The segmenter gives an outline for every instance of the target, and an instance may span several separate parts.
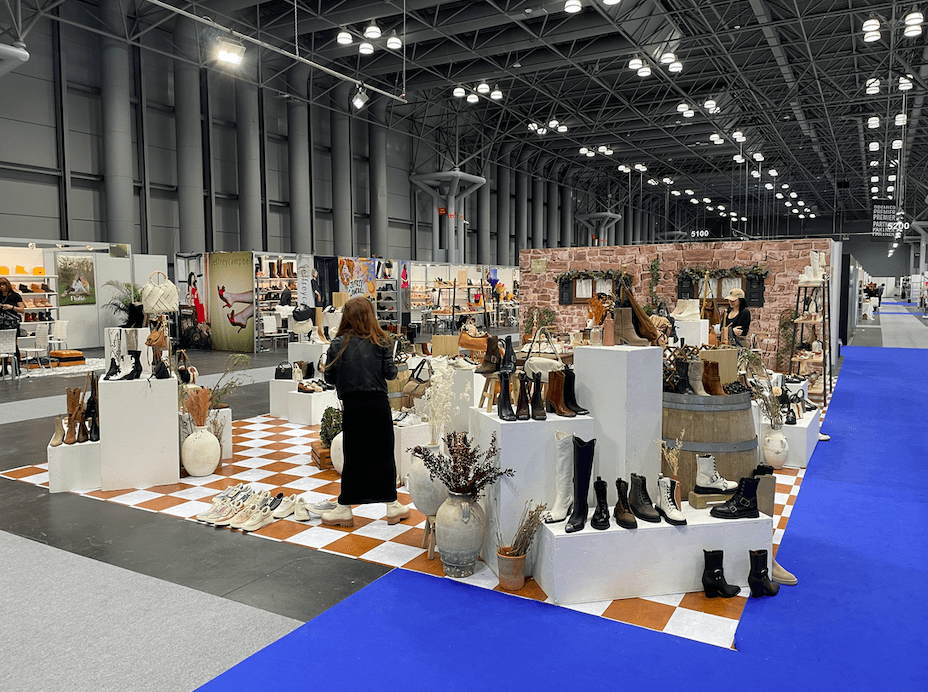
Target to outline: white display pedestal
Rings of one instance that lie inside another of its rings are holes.
[[[288,418],[289,414],[289,394],[297,391],[298,382],[293,380],[275,380],[273,379],[269,381],[269,387],[270,415],[279,418]]]
[[[49,480],[49,492],[53,493],[69,491],[89,491],[101,488],[100,451],[101,442],[86,442],[81,444],[63,445],[55,447],[48,446],[47,453]]]
[[[475,375],[475,371],[470,369],[454,369],[452,382],[453,406],[457,406],[457,412],[452,417],[446,430],[450,432],[455,431],[468,431],[470,423],[470,409],[478,403],[480,393],[486,379],[481,375]],[[470,394],[466,399],[462,397],[470,386]]]
[[[807,467],[819,439],[821,421],[820,410],[805,413],[794,425],[782,425],[780,430],[786,438],[789,446],[789,452],[785,466],[805,468]],[[759,447],[762,446],[763,437],[770,430],[769,425],[765,420],[762,433],[759,433]]]
[[[657,478],[661,468],[661,454],[657,441],[662,440],[662,349],[658,347],[575,347],[574,368],[576,374],[576,392],[578,403],[590,411],[594,422],[593,436],[597,439],[594,461],[593,479],[599,474],[613,489],[617,477],[629,481],[632,473],[646,476],[649,496],[657,498]]]
[[[772,518],[762,514],[756,519],[730,520],[712,518],[708,509],[697,510],[684,503],[682,510],[688,522],[687,526],[678,527],[662,522],[658,524],[638,520],[638,529],[628,530],[618,527],[610,515],[610,529],[594,530],[588,522],[584,530],[571,534],[564,533],[565,522],[542,526],[535,538],[536,556],[534,578],[552,601],[558,604],[571,604],[702,591],[701,577],[704,569],[703,549],[724,550],[725,574],[729,583],[745,587],[750,568],[748,551],[762,549],[772,554]],[[611,484],[610,502],[615,499],[615,484]]]
[[[328,344],[303,342],[290,342],[288,345],[288,361],[291,363],[298,361],[311,362],[315,369],[318,364],[320,357],[328,351]],[[321,377],[321,373],[315,371],[314,378]]]
[[[111,327],[104,329],[104,363],[108,371],[111,357],[115,357],[121,369],[120,377],[128,372],[132,364],[132,360],[128,357],[127,332],[136,332],[137,338],[138,350],[141,351],[140,358],[143,373],[142,378],[146,378],[151,372],[152,349],[145,344],[146,340],[151,332],[149,328],[140,328],[132,329]],[[111,344],[111,334],[117,331],[121,332],[120,347],[120,353],[113,355]]]
[[[428,422],[404,427],[394,426],[394,455],[398,479],[402,484],[406,485],[406,477],[410,470],[411,462],[411,454],[408,450],[419,445],[426,446],[430,441],[430,434]]]
[[[702,319],[693,321],[684,321],[676,320],[674,324],[678,339],[683,339],[687,345],[698,347],[703,344],[708,344],[709,324],[709,319]]]
[[[101,487],[104,491],[165,485],[178,482],[180,466],[178,438],[178,380],[173,377],[160,380],[107,381],[100,379],[99,386],[100,426],[101,430],[100,455]]]
[[[304,425],[316,425],[321,423],[325,410],[330,407],[338,408],[339,406],[335,390],[328,390],[323,392],[307,393],[293,391],[288,394],[288,422]]]
[[[480,502],[486,511],[488,525],[481,556],[494,572],[498,572],[496,561],[496,537],[499,532],[505,540],[511,540],[515,533],[526,502],[553,504],[556,496],[555,477],[556,445],[554,432],[561,431],[575,435],[586,441],[594,437],[594,422],[592,416],[562,417],[549,413],[546,421],[501,421],[495,412],[489,414],[475,407],[470,409],[471,418],[469,427],[473,441],[485,453],[490,444],[492,434],[496,433],[497,445],[500,450],[499,464],[504,468],[512,468],[516,474],[512,477],[506,477],[489,487],[486,498]],[[526,574],[532,574],[534,550],[530,548],[526,561]],[[594,458],[594,480],[597,466],[603,462],[598,441]],[[591,480],[589,498],[595,498]]]
[[[221,460],[231,459],[233,455],[232,432],[232,408],[210,409],[207,418],[207,429],[216,436],[221,446]],[[191,417],[185,412],[180,415],[179,437],[181,446],[184,441],[194,430],[194,425]]]

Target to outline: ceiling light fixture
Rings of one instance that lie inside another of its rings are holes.
[[[387,40],[386,44],[388,49],[397,50],[401,49],[403,44],[402,41],[397,34],[396,31],[393,31]]]
[[[894,120],[896,126],[903,126],[907,124],[907,115],[904,113],[900,113],[895,116],[895,122]]]
[[[898,89],[901,91],[905,91],[912,90],[913,86],[910,75],[906,76],[899,76]]]
[[[501,100],[503,97],[503,93],[496,84],[490,94],[490,98],[493,100]]]
[[[682,62],[677,60],[669,64],[667,68],[669,72],[673,73],[677,73],[682,72],[683,66]]]
[[[880,147],[879,142],[873,141],[868,144],[868,150],[871,151],[879,151]]]
[[[903,144],[902,140],[900,139],[896,139],[892,141],[892,149],[901,149]]]
[[[564,10],[567,13],[579,13],[582,9],[582,5],[581,0],[566,0]]]
[[[765,189],[770,190],[774,189],[774,185],[772,183],[768,182],[766,183],[765,184]]]
[[[461,86],[456,86],[452,92],[454,97],[463,98],[466,94],[466,90]]]
[[[636,70],[640,69],[644,65],[642,59],[636,57],[630,60],[628,65],[629,69]]]
[[[683,102],[683,103],[678,104],[676,108],[677,112],[682,113],[690,109],[689,105],[687,103]]]
[[[906,15],[904,21],[906,26],[920,25],[924,22],[924,17],[923,13],[917,10],[914,10]]]
[[[359,86],[357,91],[354,95],[351,100],[352,105],[358,110],[362,109],[370,98],[364,89]]]
[[[374,48],[372,44],[368,42],[362,42],[359,46],[359,53],[363,55],[369,55],[374,52]]]
[[[917,25],[907,25],[904,30],[903,33],[905,37],[913,38],[922,35],[922,29],[921,25],[915,24]]]
[[[579,152],[581,155],[585,155],[590,150],[586,147],[584,146],[579,148]],[[621,165],[620,168],[621,170]]]
[[[479,100],[479,95],[476,93],[472,92],[467,95],[466,100],[469,103],[474,104],[472,103],[477,103]]]
[[[650,76],[652,73],[651,66],[644,65],[637,70],[637,75],[642,78]]]
[[[670,193],[674,196],[680,196],[681,194],[681,192],[677,190],[671,190]]]
[[[237,66],[242,63],[246,50],[244,45],[240,42],[231,38],[221,37],[216,40],[215,49],[216,57],[219,62]]]
[[[764,161],[765,159],[764,155],[760,152],[755,152],[752,156],[752,157],[755,161],[760,162]]]
[[[562,123],[558,125],[556,129],[559,133],[563,133],[568,131],[568,127],[567,125]],[[492,99],[492,94],[491,97]]]
[[[864,33],[863,40],[864,42],[869,43],[875,42],[881,40],[881,32],[877,31],[869,31]]]
[[[879,93],[880,81],[878,78],[871,78],[866,81],[866,94],[873,95]]]
[[[686,118],[692,118],[695,114],[694,110],[690,109],[683,112],[683,116]]]
[[[662,54],[660,58],[660,64],[669,64],[676,61],[676,57],[673,52],[668,51]]]
[[[353,38],[350,32],[342,28],[338,33],[336,39],[338,44],[345,45],[349,45],[353,42]]]
[[[875,129],[879,127],[880,121],[878,116],[872,116],[868,118],[867,125],[869,129]]]
[[[879,19],[873,16],[864,21],[861,27],[861,31],[864,32],[879,31],[881,27]]]
[[[365,28],[364,33],[364,37],[370,39],[376,39],[380,38],[382,34],[380,29],[373,19],[370,24]]]
[[[752,170],[751,172],[751,176],[755,178],[759,178],[762,176],[761,175],[760,171],[756,170]]]
[[[488,83],[484,82],[480,82],[476,87],[476,91],[481,94],[490,94],[491,89]]]

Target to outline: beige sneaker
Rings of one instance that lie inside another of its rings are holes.
[[[248,532],[257,530],[275,521],[273,514],[269,506],[264,505],[253,512],[247,521],[243,523],[240,527],[243,532]]]
[[[294,513],[298,496],[294,494],[283,499],[277,509],[273,511],[272,515],[274,519],[279,519],[287,517]]]

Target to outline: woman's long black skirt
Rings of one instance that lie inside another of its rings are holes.
[[[396,468],[394,456],[394,434],[391,410],[386,393],[364,392],[343,395],[343,439],[344,461],[341,482],[341,493],[338,499],[339,504],[350,505],[395,501],[397,497],[396,484]]]

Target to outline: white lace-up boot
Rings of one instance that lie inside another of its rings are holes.
[[[695,483],[694,492],[698,494],[733,493],[737,490],[738,486],[737,482],[727,480],[721,477],[717,471],[715,457],[711,455],[697,455],[697,472]]]
[[[669,524],[680,526],[688,523],[677,505],[675,497],[677,481],[671,478],[663,476],[659,476],[658,481],[658,500],[655,505],[655,509]]]

